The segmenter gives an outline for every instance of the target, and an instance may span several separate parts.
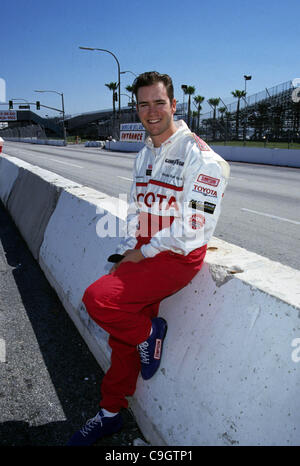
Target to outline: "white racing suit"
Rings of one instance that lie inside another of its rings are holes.
[[[183,120],[175,121],[178,130],[158,149],[156,155],[152,140],[148,138],[143,149],[139,152],[135,160],[133,184],[131,190],[127,221],[127,233],[116,251],[121,254],[126,250],[135,248],[137,243],[137,236],[151,238],[147,243],[141,246],[141,251],[145,258],[153,257],[163,251],[169,250],[179,254],[186,255],[207,243],[213,234],[221,211],[221,203],[230,173],[230,166],[204,142],[197,136],[191,132]]]
[[[127,396],[133,396],[140,368],[140,358],[136,346],[149,337],[152,324],[152,319],[158,315],[160,302],[167,297],[177,292],[189,283],[201,268],[206,253],[207,243],[214,231],[220,212],[221,201],[229,175],[229,165],[188,129],[184,122],[178,122],[178,130],[159,148],[157,156],[150,139],[136,157],[134,172],[134,179],[128,211],[127,233],[116,252],[121,253],[128,249],[140,249],[145,258],[137,263],[129,262],[121,262],[118,268],[111,273],[103,276],[87,288],[82,299],[91,318],[110,335],[109,342],[112,350],[111,357],[111,366],[102,381],[101,390],[102,397],[100,406],[114,413],[128,406]]]

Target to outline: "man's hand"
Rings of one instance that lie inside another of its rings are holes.
[[[129,249],[131,250],[126,250],[123,254],[125,257],[119,262],[113,265],[113,266],[110,271],[110,273],[114,272],[118,268],[120,264],[127,262],[133,262],[137,263],[144,259],[146,259],[145,258],[139,249]]]
[[[146,259],[145,258],[140,250],[141,249],[134,249],[132,250],[126,250],[124,254],[125,256],[120,263],[128,262],[128,261],[137,263],[144,259]]]

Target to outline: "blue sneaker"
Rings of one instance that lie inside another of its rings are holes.
[[[141,374],[143,379],[146,380],[150,379],[155,373],[158,369],[160,364],[162,354],[163,344],[164,339],[166,335],[167,329],[167,322],[162,318],[159,317],[152,319],[152,333],[148,339],[144,342],[138,345],[138,349],[140,354],[141,364]]]
[[[105,436],[114,434],[120,430],[123,426],[123,422],[121,414],[119,413],[112,417],[105,417],[101,409],[94,418],[89,419],[85,425],[71,437],[66,446],[89,446],[93,444],[98,440]]]

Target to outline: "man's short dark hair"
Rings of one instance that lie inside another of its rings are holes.
[[[136,78],[133,84],[133,91],[136,97],[137,104],[138,102],[137,96],[139,87],[149,86],[161,82],[165,85],[171,105],[174,97],[174,90],[172,80],[170,76],[166,74],[161,74],[155,71],[151,71],[143,73]]]

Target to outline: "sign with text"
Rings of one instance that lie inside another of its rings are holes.
[[[122,123],[124,124],[120,124],[120,131],[145,131],[144,127],[143,127],[142,123]]]
[[[145,136],[145,132],[143,131],[121,131],[120,134],[120,139],[121,141],[132,142],[144,142]]]
[[[16,111],[8,110],[0,110],[0,121],[16,121],[17,119],[17,113]]]
[[[145,136],[145,130],[142,124],[140,123],[126,123],[120,125],[120,139],[121,141],[132,142],[144,142]]]

